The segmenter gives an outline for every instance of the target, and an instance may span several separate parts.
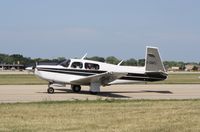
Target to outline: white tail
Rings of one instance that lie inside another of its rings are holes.
[[[162,60],[160,56],[158,48],[154,47],[147,47],[146,51],[146,55],[145,70],[148,72],[166,72],[166,71],[163,64]]]

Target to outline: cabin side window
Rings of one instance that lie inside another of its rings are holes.
[[[79,69],[83,68],[83,64],[80,62],[74,62],[71,64],[71,68],[79,68]]]
[[[99,70],[99,65],[98,64],[90,63],[85,63],[85,69],[95,70]]]

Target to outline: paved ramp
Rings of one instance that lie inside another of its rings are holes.
[[[115,99],[200,99],[200,85],[118,85],[114,86],[104,87],[101,88],[101,92],[97,95],[91,95],[88,91],[89,87],[82,87],[82,91],[79,93],[73,93],[70,89],[70,85],[65,88],[58,88],[55,90],[55,94],[50,94],[46,93],[46,90],[47,86],[45,85],[0,85],[0,103],[15,102],[33,102],[37,101],[66,100],[87,100],[104,99],[108,98]]]

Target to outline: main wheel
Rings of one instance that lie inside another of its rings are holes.
[[[71,87],[73,92],[77,92],[76,93],[80,92],[81,88],[81,86],[79,85],[72,85]]]
[[[95,95],[99,94],[97,93],[99,92],[94,92],[90,91],[90,94]]]
[[[54,92],[54,88],[50,87],[47,89],[47,91],[49,94],[53,94]]]

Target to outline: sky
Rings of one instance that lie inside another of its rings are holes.
[[[126,59],[133,58],[140,59],[145,57],[145,47],[150,46],[159,47],[163,60],[185,61],[190,62],[200,62],[200,0],[0,0],[0,53],[11,54],[22,54],[23,56],[35,58],[39,57],[44,58],[52,58],[63,57],[70,58],[81,57],[86,53],[90,56],[100,56],[104,57],[111,56],[115,56],[121,59]]]

